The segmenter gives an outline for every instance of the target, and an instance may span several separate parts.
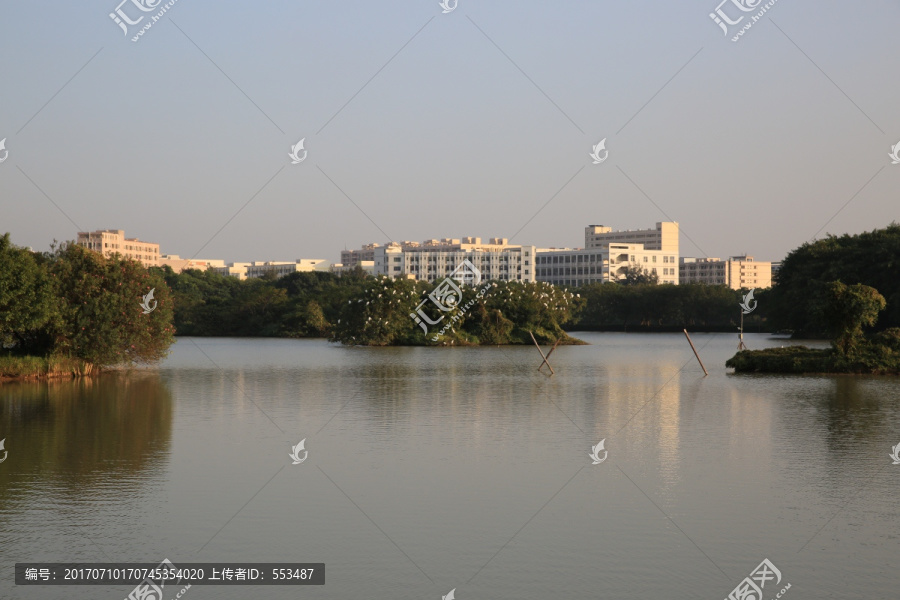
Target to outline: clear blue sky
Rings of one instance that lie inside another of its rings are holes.
[[[900,165],[892,165],[887,153],[900,139],[900,58],[897,35],[900,5],[890,1],[780,0],[735,44],[709,18],[717,0],[614,2],[459,1],[456,10],[444,15],[437,1],[275,1],[180,0],[135,44],[109,17],[119,0],[81,2],[0,0],[0,135],[10,155],[0,166],[0,231],[11,231],[14,243],[42,250],[82,229],[114,228],[161,245],[164,253],[234,260],[339,259],[339,250],[374,241],[466,236],[503,237],[540,246],[581,246],[585,224],[639,229],[670,218],[682,225],[681,255],[724,256],[746,252],[773,261],[810,238],[849,201],[820,234],[858,232],[900,221]],[[594,166],[588,152],[605,137],[609,160]],[[304,136],[307,159],[290,165],[289,148]],[[121,9],[133,19],[142,14],[129,0]]]

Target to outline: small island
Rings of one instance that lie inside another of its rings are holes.
[[[878,324],[879,316],[890,304],[877,289],[863,283],[845,284],[839,279],[823,282],[820,274],[872,281],[877,277],[865,271],[872,269],[871,265],[861,264],[863,253],[857,250],[872,246],[873,238],[880,238],[883,246],[896,245],[900,239],[900,229],[894,224],[887,229],[857,236],[834,237],[798,248],[785,261],[784,271],[773,291],[773,313],[782,323],[794,325],[804,335],[827,334],[831,341],[831,348],[815,349],[799,346],[740,351],[725,363],[737,373],[818,373],[900,375],[900,327],[890,326],[878,332],[864,331]],[[896,279],[884,282],[892,302],[891,312],[896,314]],[[889,260],[880,270],[890,272],[891,264]]]

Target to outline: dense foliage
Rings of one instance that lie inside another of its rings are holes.
[[[320,272],[293,273],[279,279],[268,278],[240,280],[210,271],[188,270],[178,274],[168,267],[150,269],[162,276],[173,294],[175,307],[175,326],[179,335],[205,336],[326,337],[334,323],[340,318],[341,308],[351,298],[359,298],[371,279],[361,269],[338,277],[330,273]]]
[[[441,283],[367,276],[362,270],[340,276],[322,272],[293,273],[278,279],[250,279],[242,281],[210,271],[188,270],[178,274],[167,267],[157,270],[172,291],[175,308],[175,325],[179,335],[220,336],[321,337],[351,345],[531,344],[530,331],[539,341],[550,342],[561,339],[571,342],[561,328],[572,321],[584,303],[575,294],[549,284],[514,282],[485,282],[475,288],[460,286],[461,298],[454,298],[453,310],[443,311],[428,298]],[[417,322],[426,324],[427,332]]]
[[[174,329],[171,322],[173,308],[164,280],[151,274],[138,262],[117,257],[107,258],[71,243],[64,244],[45,254],[36,254],[11,246],[7,233],[0,241],[0,335],[9,355],[76,359],[98,367],[127,363],[156,361],[163,357],[174,340]],[[156,308],[147,314],[141,307],[142,300],[153,288]]]
[[[578,291],[587,303],[574,327],[586,329],[624,330],[649,329],[680,329],[685,327],[730,329],[740,325],[742,292],[723,285],[691,284],[675,285],[668,284],[620,285],[599,283],[582,287]],[[769,290],[756,290],[757,309],[743,318],[747,331],[758,329],[764,324],[769,313]]]
[[[849,373],[900,374],[900,328],[893,328],[865,337],[863,328],[874,324],[886,301],[874,288],[858,284],[849,286],[837,281],[824,286],[820,295],[811,300],[832,335],[832,347],[828,349],[812,349],[802,346],[739,352],[726,362],[726,366],[735,368],[736,372],[805,373]]]
[[[486,282],[474,287],[460,286],[461,297],[454,296],[449,310],[445,310],[429,298],[437,284],[379,277],[370,281],[360,298],[347,300],[330,339],[347,344],[364,345],[470,345],[531,344],[531,333],[540,342],[554,342],[560,338],[566,343],[576,342],[565,334],[561,327],[570,321],[583,303],[577,295],[549,284],[512,281]]]
[[[816,298],[823,298],[827,284],[838,280],[847,285],[862,284],[877,289],[885,298],[886,306],[875,326],[879,329],[900,326],[900,225],[893,223],[887,227],[856,235],[830,236],[812,243],[804,244],[790,253],[783,262],[771,294],[771,319],[775,329],[789,329],[800,335],[827,335],[829,326],[823,321],[819,310],[812,310]]]

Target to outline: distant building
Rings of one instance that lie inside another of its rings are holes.
[[[329,272],[333,263],[324,259],[298,259],[292,262],[270,261],[236,262],[223,266],[212,266],[211,269],[223,275],[234,277],[240,280],[263,277],[270,273],[279,278],[297,272]]]
[[[190,269],[205,270],[214,267],[225,267],[225,260],[211,259],[182,259],[177,255],[167,255],[160,256],[159,262],[159,266],[170,266],[177,274]]]
[[[641,244],[627,244],[609,243],[604,246],[586,249],[537,249],[537,280],[557,285],[578,286],[594,283],[609,283],[624,280],[628,268],[638,268],[657,275],[659,283],[679,284],[678,254],[647,249]]]
[[[146,267],[159,266],[159,244],[142,241],[136,238],[125,238],[123,230],[97,230],[92,232],[78,232],[77,244],[101,254],[107,258],[117,253],[124,258],[134,259]]]
[[[367,275],[375,275],[375,265],[374,260],[364,260],[362,261],[358,261],[352,266],[339,263],[333,264],[331,268],[331,272],[338,276],[341,276],[346,273],[354,271],[358,267],[362,269]]]
[[[675,222],[658,222],[655,229],[633,230],[614,231],[609,227],[601,225],[590,225],[585,228],[585,249],[599,248],[611,243],[640,244],[647,250],[657,250],[672,254],[678,255],[679,249],[679,224]]]
[[[236,278],[240,280],[245,280],[247,277],[247,268],[253,263],[243,262],[234,262],[222,267],[211,267],[212,270],[222,275]]]
[[[537,249],[537,280],[557,285],[578,286],[594,283],[616,282],[624,279],[628,268],[637,268],[657,275],[659,283],[679,284],[678,224],[674,222],[657,223],[656,229],[625,231],[616,231],[601,225],[591,225],[585,228],[585,248],[565,248]]]
[[[380,247],[380,244],[374,243],[372,244],[368,244],[357,250],[345,250],[341,251],[341,260],[339,264],[343,265],[344,267],[351,268],[360,262],[365,261],[374,263],[374,255],[375,249]]]
[[[534,246],[510,245],[507,238],[490,238],[488,243],[482,243],[482,238],[472,237],[458,238],[430,239],[420,243],[410,241],[394,242],[384,245],[370,244],[358,250],[342,252],[342,268],[352,268],[355,264],[367,262],[369,255],[374,263],[374,274],[393,277],[430,281],[436,281],[447,277],[465,260],[469,260],[481,273],[482,280],[534,281]]]
[[[772,284],[772,262],[755,261],[753,256],[743,255],[731,257],[726,260],[715,258],[696,258],[686,257],[682,258],[679,266],[681,283],[701,283],[715,285],[726,285],[732,289],[757,288],[769,288]]]

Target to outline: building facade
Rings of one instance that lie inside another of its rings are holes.
[[[159,266],[170,266],[177,274],[190,269],[205,270],[214,267],[225,267],[225,260],[211,259],[183,259],[178,255],[167,255],[160,256],[159,261]]]
[[[658,276],[659,283],[679,284],[678,253],[655,250],[648,250],[641,244],[629,244],[609,243],[602,247],[575,249],[537,249],[537,280],[557,285],[578,286],[596,283],[612,283],[625,279],[628,268],[640,268]]]
[[[483,280],[535,281],[534,261],[536,247],[523,245],[510,245],[507,238],[490,238],[487,244],[479,237],[428,239],[423,242],[394,242],[381,246],[373,246],[374,274],[433,282],[448,277],[463,261],[468,260],[480,271]]]
[[[84,247],[102,254],[106,258],[118,253],[122,258],[134,259],[146,267],[159,266],[160,255],[159,250],[159,244],[142,241],[136,238],[125,238],[124,230],[98,230],[91,232],[78,232],[77,244]]]
[[[711,257],[705,258],[696,258],[686,257],[682,258],[679,266],[680,276],[682,283],[701,283],[713,285],[726,285],[732,289],[767,288],[772,286],[772,262],[756,261],[752,255],[733,256],[725,260]]]
[[[537,249],[537,280],[559,285],[578,286],[594,283],[616,282],[625,279],[628,268],[645,270],[650,273],[657,275],[659,283],[679,284],[679,231],[677,222],[659,222],[655,229],[616,231],[601,225],[588,225],[584,231],[584,248],[559,248]]]
[[[340,276],[353,271],[358,267],[364,272],[369,275],[375,276],[375,265],[374,260],[370,261],[360,260],[351,266],[340,263],[333,264],[331,268],[331,272],[338,276]]]
[[[590,225],[585,228],[585,241],[584,248],[589,249],[603,247],[609,243],[640,244],[647,250],[657,250],[672,254],[678,255],[679,249],[679,224],[675,222],[657,222],[655,229],[613,231],[610,227],[599,225]]]
[[[234,269],[222,274],[235,276],[243,268],[243,276],[238,275],[238,279],[253,279],[273,275],[277,278],[294,273],[308,273],[314,271],[327,272],[331,270],[331,262],[321,258],[299,258],[294,262],[260,261],[249,263],[232,263],[225,269]]]

